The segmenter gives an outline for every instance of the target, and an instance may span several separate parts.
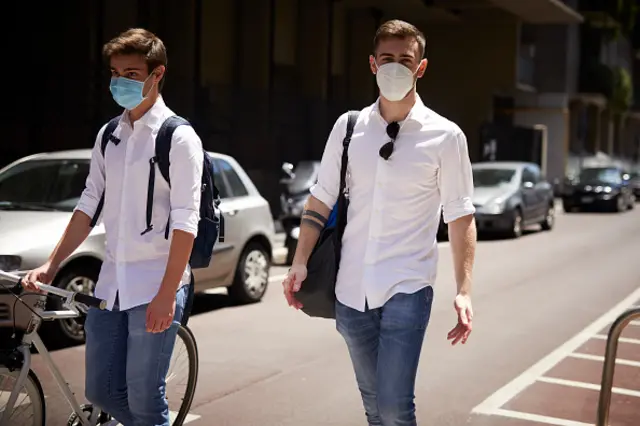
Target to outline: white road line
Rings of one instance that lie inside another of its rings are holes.
[[[186,424],[196,420],[200,418],[201,416],[199,415],[188,413],[184,420],[183,424]],[[173,422],[177,416],[178,412],[170,411],[170,420],[172,424]],[[117,425],[122,426],[119,422]]]
[[[204,291],[205,294],[212,295],[220,294],[224,295],[228,294],[228,289],[225,287],[213,287],[215,288],[211,288]],[[278,275],[269,278],[269,284],[280,283],[283,281],[286,276],[287,275]]]
[[[274,276],[269,278],[269,283],[281,282],[285,279],[287,275],[285,274],[281,274],[283,275]]]
[[[600,391],[602,385],[575,381],[543,376],[537,379],[540,382],[579,388],[592,390],[596,391]],[[616,394],[631,396],[640,398],[640,391],[614,387],[612,388],[612,392]]]
[[[503,409],[497,409],[493,414],[499,416],[528,421],[542,423],[551,425],[562,426],[594,426],[590,424],[546,416],[515,411]]]
[[[188,413],[183,423],[184,424],[186,424],[196,420],[200,418],[201,416],[199,415]],[[178,413],[176,412],[171,411],[170,413],[170,417],[172,424],[173,422],[177,416]]]
[[[591,361],[604,362],[604,356],[594,355],[575,352],[567,356],[578,359],[591,360]],[[617,358],[616,360],[616,364],[629,366],[634,367],[640,367],[640,362],[623,359]]]
[[[490,396],[472,410],[472,413],[483,414],[493,414],[506,403],[536,381],[541,376],[585,343],[594,335],[598,333],[609,324],[615,321],[618,316],[627,310],[629,306],[637,302],[640,297],[640,287],[627,297],[579,333],[546,356],[517,377]]]
[[[629,325],[636,326],[640,326],[640,321],[636,320],[632,320],[629,324]]]
[[[634,344],[640,344],[640,340],[631,338],[619,337],[619,342]],[[607,340],[609,336],[605,335],[598,334],[593,336],[594,339],[605,340]]]

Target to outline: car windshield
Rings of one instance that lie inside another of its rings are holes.
[[[76,205],[84,189],[89,169],[89,160],[32,160],[19,163],[3,171],[0,175],[0,210],[18,210],[59,211],[72,212]]]
[[[618,184],[622,182],[621,174],[618,169],[614,168],[585,168],[587,169],[582,169],[579,175],[579,181],[584,182],[599,182],[613,184]]]
[[[473,179],[475,187],[491,187],[504,185],[510,183],[514,177],[516,170],[512,169],[506,169],[473,168]]]

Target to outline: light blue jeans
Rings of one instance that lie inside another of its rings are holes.
[[[361,393],[366,416],[370,426],[416,426],[414,395],[417,370],[425,333],[430,316],[434,290],[430,286],[411,294],[395,294],[382,308],[368,309],[363,312],[352,309],[339,302],[336,303],[336,327],[346,341],[355,372],[356,380]]]
[[[146,331],[146,304],[122,312],[115,305],[112,311],[93,309],[89,310],[85,324],[86,340],[86,372],[85,395],[90,402],[108,413],[125,426],[170,426],[169,411],[165,391],[165,378],[167,374],[176,337],[188,293],[188,286],[186,285],[177,291],[174,321],[171,327],[162,333],[151,333]]]

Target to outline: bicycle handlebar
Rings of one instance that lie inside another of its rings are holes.
[[[66,301],[80,303],[90,307],[94,307],[102,310],[106,309],[107,303],[106,301],[86,294],[65,290],[60,288],[38,282],[36,284],[39,289],[45,293],[52,294],[68,300]],[[22,278],[16,275],[0,270],[0,278],[17,284],[22,286]]]

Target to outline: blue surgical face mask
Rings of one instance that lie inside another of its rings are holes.
[[[143,95],[143,90],[146,80],[142,82],[123,77],[112,77],[110,84],[110,91],[116,103],[127,110],[131,110],[137,107],[145,98]],[[153,75],[152,73],[149,77]]]

